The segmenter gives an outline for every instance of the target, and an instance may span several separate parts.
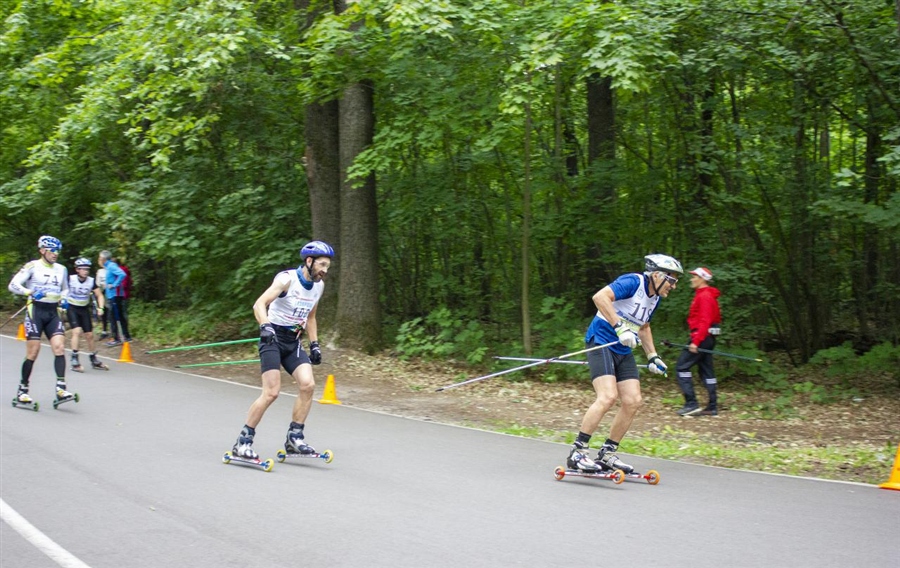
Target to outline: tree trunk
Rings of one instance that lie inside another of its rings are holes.
[[[359,154],[373,142],[374,132],[373,86],[368,82],[364,81],[347,87],[339,105],[340,166],[342,175],[340,203],[341,215],[340,251],[337,261],[347,268],[342,272],[339,291],[337,326],[342,344],[360,349],[370,353],[381,347],[381,307],[379,299],[378,270],[378,237],[376,187],[374,175],[370,174],[366,179],[353,182],[347,178],[347,171]]]
[[[523,198],[521,256],[521,305],[523,346],[526,356],[530,356],[532,352],[530,310],[530,278],[531,274],[530,257],[531,192],[531,141],[532,119],[530,103],[525,102],[524,162]]]

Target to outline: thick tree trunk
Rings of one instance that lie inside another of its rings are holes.
[[[345,269],[341,275],[339,294],[337,326],[342,344],[370,352],[381,348],[381,307],[379,299],[378,268],[378,242],[376,187],[373,174],[364,180],[353,182],[347,178],[347,171],[357,156],[373,142],[374,132],[373,87],[369,82],[361,82],[347,87],[339,104],[341,187],[341,251],[337,259]]]

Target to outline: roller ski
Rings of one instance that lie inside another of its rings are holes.
[[[73,372],[84,373],[84,368],[80,363],[79,356],[74,353],[71,357],[71,369]]]
[[[66,390],[65,384],[61,383],[57,383],[56,399],[52,402],[54,409],[58,409],[59,406],[65,403],[74,401],[76,403],[80,401],[79,393],[72,393]]]
[[[261,460],[257,453],[252,449],[254,430],[246,426],[241,432],[231,451],[225,453],[222,459],[224,464],[237,463],[257,467],[266,472],[270,472],[274,466],[274,461],[271,459]]]
[[[560,466],[555,469],[555,479],[561,480],[569,476],[612,480],[615,484],[620,484],[627,480],[645,480],[652,485],[656,485],[660,478],[658,472],[651,470],[644,474],[635,472],[633,467],[619,460],[612,448],[608,447],[601,448],[596,461],[590,459],[587,455],[587,447],[575,444],[565,467]]]
[[[12,406],[29,410],[38,411],[39,409],[39,403],[33,400],[28,393],[28,388],[20,384],[18,390],[17,395],[12,400]]]
[[[330,464],[333,459],[333,453],[329,450],[320,453],[305,442],[302,427],[293,422],[287,435],[283,450],[278,450],[276,457],[281,464],[287,459],[310,458],[319,458]]]

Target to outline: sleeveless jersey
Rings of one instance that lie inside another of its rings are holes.
[[[97,287],[93,277],[87,277],[83,283],[76,274],[69,276],[68,294],[67,298],[69,303],[74,306],[88,306],[91,301],[91,293]]]
[[[616,298],[612,305],[620,319],[636,334],[640,327],[649,322],[660,300],[660,296],[656,295],[651,297],[649,294],[645,275],[633,273],[623,275],[616,279],[610,286]],[[618,337],[610,323],[603,316],[598,310],[585,335],[585,342],[593,340],[598,345],[617,341]],[[632,350],[619,343],[609,347],[610,351],[619,354],[628,354]]]
[[[309,314],[322,296],[325,282],[321,281],[313,284],[311,289],[307,290],[301,285],[296,270],[292,269],[278,273],[273,281],[282,284],[289,284],[288,290],[268,305],[268,317],[270,322],[279,326],[292,327],[299,326],[305,328]]]
[[[8,289],[15,294],[27,295],[31,289],[31,293],[42,291],[46,295],[35,302],[51,304],[58,302],[67,290],[68,274],[67,270],[63,265],[56,263],[49,265],[41,259],[36,259],[25,264],[9,283]]]

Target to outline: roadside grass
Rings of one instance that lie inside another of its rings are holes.
[[[897,448],[860,444],[819,447],[756,442],[751,433],[747,433],[746,440],[730,443],[713,442],[690,432],[667,427],[657,436],[630,436],[619,446],[622,453],[728,468],[843,481],[851,481],[877,485],[887,480],[886,472],[890,473]],[[493,424],[492,430],[510,435],[570,444],[574,441],[574,434],[523,426],[516,424]]]

